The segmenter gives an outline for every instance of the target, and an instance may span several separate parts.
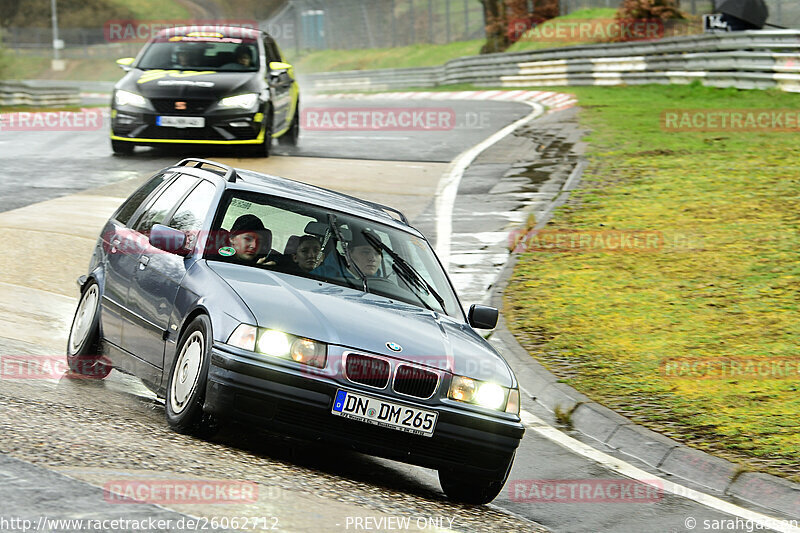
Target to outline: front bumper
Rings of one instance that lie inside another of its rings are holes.
[[[298,438],[331,442],[365,453],[430,468],[466,472],[486,478],[503,479],[510,461],[524,433],[524,426],[518,421],[504,420],[443,405],[433,406],[439,415],[434,435],[430,437],[419,436],[343,418],[331,414],[334,396],[339,389],[373,394],[349,383],[345,385],[327,377],[312,376],[299,370],[256,360],[229,352],[219,346],[213,346],[204,410],[219,416],[242,419],[266,429]],[[406,403],[430,410],[432,406],[413,402]],[[390,402],[397,399],[386,397]]]
[[[155,145],[167,143],[192,143],[233,145],[242,144],[263,144],[265,134],[264,113],[260,111],[239,112],[233,111],[204,114],[200,113],[187,114],[159,112],[133,108],[111,109],[111,139],[146,145]],[[157,125],[158,116],[195,116],[204,118],[205,126],[201,128],[193,127],[178,128]]]

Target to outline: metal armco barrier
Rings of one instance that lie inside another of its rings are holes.
[[[24,82],[0,82],[0,105],[11,106],[53,106],[76,105],[80,105],[80,95],[77,88],[65,87],[39,86]]]
[[[302,77],[308,88],[319,91],[370,90],[376,91],[467,83],[479,86],[508,87],[543,86],[647,84],[686,84],[696,80],[708,86],[753,89],[777,88],[785,91],[800,92],[800,30],[761,30],[668,38],[659,41],[575,46],[526,52],[474,56],[455,59],[440,67],[323,73]]]

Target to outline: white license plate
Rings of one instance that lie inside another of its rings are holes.
[[[332,414],[378,426],[390,428],[413,434],[430,437],[433,433],[438,416],[437,412],[425,410],[385,401],[373,397],[342,390],[338,390],[332,409]]]
[[[182,128],[201,128],[205,127],[205,121],[204,117],[194,117],[172,116],[158,116],[156,122],[158,126]]]

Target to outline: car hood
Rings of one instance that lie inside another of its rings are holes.
[[[214,98],[219,99],[226,96],[248,92],[260,92],[260,74],[256,72],[229,72],[162,70],[147,70],[133,69],[121,80],[117,83],[116,88],[138,93],[148,98]]]
[[[236,291],[253,313],[259,326],[270,328],[340,346],[418,363],[481,380],[490,380],[507,387],[516,384],[511,371],[506,363],[486,341],[466,324],[456,321],[451,318],[425,309],[377,295],[314,280],[235,264],[208,262],[209,266]],[[387,347],[387,343],[395,343],[402,347],[402,352],[394,352]]]

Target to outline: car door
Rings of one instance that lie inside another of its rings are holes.
[[[175,173],[159,173],[149,180],[126,200],[107,224],[101,235],[104,258],[104,283],[100,311],[103,338],[119,347],[122,343],[122,322],[125,315],[129,284],[135,270],[139,253],[139,245],[133,238],[133,234],[129,226],[131,222],[136,220],[136,216],[148,204],[148,200],[158,195],[159,189],[173,177]]]
[[[291,66],[284,63],[277,47],[271,38],[265,37],[263,41],[267,65],[266,74],[274,109],[273,133],[280,132],[288,127],[288,123],[292,118],[288,115],[291,111],[292,96],[291,92],[294,82]]]
[[[139,216],[131,230],[131,241],[136,242],[136,248],[130,251],[134,256],[134,266],[127,281],[129,287],[122,322],[122,348],[155,368],[160,359],[157,354],[143,352],[141,347],[149,345],[144,339],[153,335],[160,335],[158,326],[149,320],[154,314],[153,309],[157,308],[162,302],[143,301],[135,286],[137,272],[145,267],[148,259],[142,259],[143,255],[151,249],[149,242],[149,232],[153,225],[164,222],[174,209],[190,191],[200,182],[199,178],[185,174],[180,174],[170,182]]]
[[[128,297],[128,307],[137,320],[129,325],[125,333],[126,342],[133,354],[159,369],[163,368],[165,342],[169,334],[177,329],[179,320],[172,316],[176,296],[183,278],[194,259],[160,250],[146,242],[139,257]],[[215,187],[211,182],[202,179],[176,201],[171,196],[163,204],[171,207],[166,213],[154,204],[154,216],[141,229],[148,232],[156,222],[187,233],[187,246],[191,248],[215,198]]]

